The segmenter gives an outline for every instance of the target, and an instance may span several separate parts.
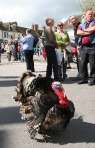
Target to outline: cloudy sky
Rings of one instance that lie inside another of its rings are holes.
[[[43,24],[45,19],[47,16],[51,16],[55,18],[56,20],[60,20],[60,19],[69,17],[71,15],[75,14],[79,14],[80,12],[80,6],[79,1],[81,0],[0,0],[0,21],[5,21],[3,22],[10,21],[17,21],[19,25],[23,26],[27,26],[29,27],[34,23],[39,23],[41,25]]]

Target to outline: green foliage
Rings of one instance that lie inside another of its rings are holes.
[[[95,12],[95,0],[80,0],[80,5],[81,9],[83,12],[89,8],[92,8]]]

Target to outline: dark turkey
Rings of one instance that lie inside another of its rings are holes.
[[[33,73],[29,72],[25,72],[27,73],[23,73],[22,77],[20,79],[17,84],[16,91],[16,96],[14,97],[15,101],[19,101],[20,103],[20,112],[22,116],[21,118],[25,120],[27,120],[27,127],[31,137],[32,138],[34,139],[36,134],[38,133],[44,135],[46,135],[47,134],[49,130],[56,130],[59,125],[64,129],[66,128],[70,120],[74,115],[75,110],[74,105],[71,101],[66,98],[67,104],[67,106],[62,105],[60,102],[63,102],[59,100],[62,95],[59,94],[53,89],[52,84],[57,84],[59,90],[63,87],[61,83],[59,82],[54,82],[54,80],[52,79],[47,79],[46,77],[42,77],[40,74],[37,78]],[[65,89],[61,90],[64,91],[64,90]]]

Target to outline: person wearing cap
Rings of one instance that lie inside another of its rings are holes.
[[[62,60],[60,65],[59,63],[59,72],[60,78],[64,80],[67,76],[66,72],[67,64],[67,55],[66,50],[67,44],[68,46],[70,41],[68,33],[65,31],[64,30],[64,23],[60,22],[59,22],[57,26],[57,30],[58,29],[56,33],[55,31],[56,41],[58,45],[58,50],[62,51],[61,52],[61,56],[63,52],[63,55]],[[62,66],[62,70],[61,72],[61,68]]]

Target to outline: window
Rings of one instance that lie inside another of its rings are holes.
[[[4,38],[8,38],[8,32],[4,32],[3,35]]]

